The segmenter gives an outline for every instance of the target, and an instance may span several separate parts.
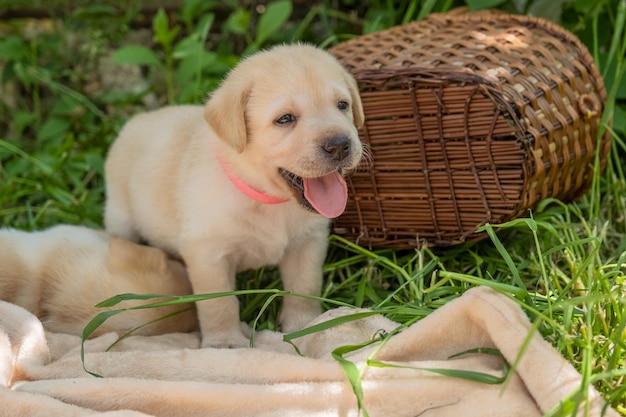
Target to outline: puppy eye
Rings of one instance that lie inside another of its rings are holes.
[[[284,125],[292,123],[296,121],[296,119],[294,115],[290,114],[285,114],[276,119],[275,123],[280,125]]]
[[[346,101],[339,101],[337,105],[338,109],[342,111],[348,110],[349,106],[349,103]]]

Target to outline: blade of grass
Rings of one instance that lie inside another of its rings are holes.
[[[0,148],[3,148],[19,156],[32,164],[37,167],[46,175],[51,175],[54,171],[51,166],[36,158],[14,145],[4,140],[0,139]]]
[[[380,340],[376,338],[357,345],[346,345],[333,350],[332,357],[340,364],[352,388],[357,400],[358,411],[362,414],[363,417],[368,417],[369,415],[364,405],[363,398],[362,379],[361,374],[355,363],[344,358],[344,355],[361,349],[374,343]]]
[[[85,365],[85,342],[107,319],[120,313],[124,311],[123,309],[120,309],[103,312],[98,314],[87,324],[83,330],[82,336],[81,347],[81,363],[84,371],[95,377],[102,378],[102,376],[88,370]]]
[[[408,369],[429,372],[449,377],[491,385],[502,384],[505,380],[508,373],[501,377],[499,377],[484,373],[472,371],[456,369],[440,368],[428,368],[405,365],[400,365],[387,363],[375,360],[368,360],[366,365],[381,368],[389,368]]]

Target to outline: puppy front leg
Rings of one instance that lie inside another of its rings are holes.
[[[280,271],[284,289],[291,292],[316,296],[320,296],[323,280],[323,265],[327,251],[327,235],[316,235],[300,245],[289,249],[279,264]],[[283,306],[279,318],[282,332],[291,332],[301,329],[312,320],[321,314],[321,306],[319,301],[295,296],[288,296],[283,299]]]
[[[196,302],[198,318],[202,337],[202,347],[217,347],[234,348],[247,347],[249,343],[240,326],[239,309],[239,304],[236,296],[228,296],[207,300]],[[233,291],[235,285],[235,269],[225,257],[218,259],[211,259],[211,255],[204,251],[193,251],[183,254],[186,263],[190,280],[194,294],[204,294]],[[206,245],[192,245],[206,249]]]

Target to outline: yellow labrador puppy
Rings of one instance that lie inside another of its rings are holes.
[[[363,123],[364,116],[356,82],[331,55],[312,46],[298,44],[278,46],[243,60],[227,77],[204,106],[174,106],[136,116],[124,128],[112,146],[106,162],[107,199],[105,213],[105,228],[112,234],[136,241],[144,239],[151,244],[181,256],[186,264],[194,294],[226,292],[234,289],[236,272],[278,263],[285,291],[319,296],[322,283],[322,268],[327,248],[329,220],[343,213],[347,199],[347,188],[341,172],[355,168],[361,157],[362,149],[357,130]],[[198,303],[197,308],[204,346],[244,347],[248,342],[239,325],[238,300],[232,296]],[[279,319],[284,332],[300,328],[321,313],[319,302],[306,298],[286,297]]]
[[[121,293],[151,293],[173,295],[191,294],[191,288],[183,265],[168,258],[164,252],[156,248],[138,245],[120,238],[113,238],[104,232],[78,226],[63,225],[39,232],[26,232],[13,229],[0,229],[0,300],[11,302],[25,308],[34,314],[42,321],[44,328],[51,331],[81,335],[84,327],[99,310],[93,306],[99,302]],[[106,321],[94,335],[110,331],[125,332],[184,307],[180,305],[155,309],[142,309],[117,315]],[[167,319],[156,322],[142,329],[138,334],[157,334],[177,331],[186,332],[197,328],[196,312],[192,310]],[[131,302],[120,305],[126,307],[146,302]]]

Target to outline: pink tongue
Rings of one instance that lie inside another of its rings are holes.
[[[329,218],[335,218],[342,214],[345,209],[347,201],[347,185],[337,170],[322,177],[314,178],[303,178],[304,186],[304,196],[315,209],[323,216]]]

